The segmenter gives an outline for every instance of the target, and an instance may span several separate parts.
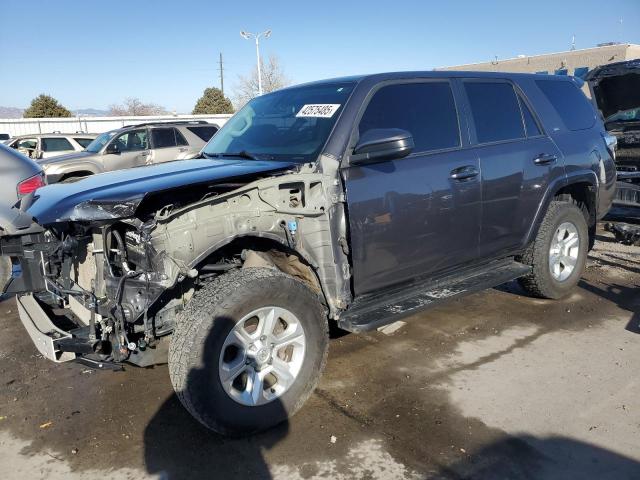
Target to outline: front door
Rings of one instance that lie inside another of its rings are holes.
[[[146,165],[148,162],[150,152],[149,147],[148,132],[146,128],[127,131],[117,136],[111,141],[117,148],[115,153],[104,153],[103,160],[105,171],[110,171]],[[108,146],[106,152],[110,151]]]
[[[364,294],[393,285],[433,276],[474,259],[477,254],[480,214],[479,161],[471,151],[462,149],[459,119],[451,86],[447,80],[386,84],[377,89],[366,107],[358,127],[358,135],[375,128],[400,128],[412,133],[415,146],[412,154],[404,158],[369,165],[351,166],[344,170],[348,207],[355,294]]]
[[[539,123],[521,93],[508,80],[464,79],[463,87],[470,109],[471,140],[476,146],[474,150],[479,158],[482,175],[482,215],[479,254],[481,258],[490,259],[510,255],[521,247],[551,178],[563,174],[561,153],[550,139],[544,135]]]

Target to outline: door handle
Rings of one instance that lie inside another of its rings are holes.
[[[180,147],[179,150],[179,152],[184,152],[188,150],[188,147]]]
[[[546,165],[557,162],[557,156],[552,154],[540,154],[533,160],[534,164],[539,165]]]
[[[144,151],[139,154],[142,156],[146,156],[150,155],[150,152],[148,151]]]
[[[465,180],[473,178],[479,175],[479,172],[477,168],[473,166],[466,166],[453,169],[450,174],[450,178],[457,180]]]

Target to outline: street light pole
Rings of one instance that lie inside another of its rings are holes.
[[[260,97],[263,94],[262,85],[261,64],[259,46],[259,39],[262,35],[264,38],[268,38],[271,34],[271,30],[266,30],[266,31],[256,34],[244,31],[241,31],[240,34],[243,38],[248,40],[253,37],[255,38],[256,50],[257,62],[258,84],[258,93]]]
[[[259,48],[259,35],[256,35],[255,38],[256,49],[257,63],[258,85],[258,93],[260,97],[263,94],[262,87],[261,64]]]

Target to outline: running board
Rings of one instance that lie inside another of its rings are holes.
[[[355,333],[368,331],[393,322],[402,317],[410,315],[418,311],[436,306],[450,300],[503,284],[527,274],[531,271],[531,267],[514,261],[509,261],[498,263],[493,263],[479,269],[460,275],[446,277],[438,281],[433,281],[409,286],[385,295],[367,295],[357,299],[347,311],[338,319],[338,326],[343,329]]]

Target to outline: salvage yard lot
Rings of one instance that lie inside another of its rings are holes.
[[[252,438],[225,439],[202,428],[181,406],[171,390],[166,365],[144,371],[130,366],[125,372],[97,372],[76,364],[56,365],[40,357],[18,321],[14,300],[0,302],[0,439],[0,478],[23,478],[287,478],[559,478],[640,478],[640,376],[640,248],[615,244],[608,233],[600,232],[581,285],[567,300],[554,302],[525,297],[515,283],[486,291],[412,317],[394,334],[333,335],[327,368],[314,395],[289,423]]]

